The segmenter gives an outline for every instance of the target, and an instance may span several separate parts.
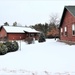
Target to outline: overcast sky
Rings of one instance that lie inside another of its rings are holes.
[[[0,25],[5,24],[3,23],[7,22],[11,25],[14,23],[12,22],[16,22],[15,21],[23,25],[23,26],[28,25],[33,25],[39,23],[45,23],[45,22],[49,23],[50,15],[55,14],[57,13],[59,17],[60,18],[63,11],[64,6],[67,5],[74,5],[75,3],[75,1],[73,0],[0,0]]]

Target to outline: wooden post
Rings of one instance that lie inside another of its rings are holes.
[[[21,49],[21,35],[20,37],[20,51]]]

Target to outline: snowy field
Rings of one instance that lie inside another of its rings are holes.
[[[64,43],[58,42],[56,40],[52,39],[47,39],[46,42],[42,43],[38,43],[36,40],[35,44],[31,44],[29,45],[22,41],[21,42],[21,51],[19,48],[19,50],[15,52],[7,53],[6,55],[0,56],[0,75],[75,75],[75,45],[71,45],[71,46]],[[20,46],[20,42],[19,40],[19,44]]]

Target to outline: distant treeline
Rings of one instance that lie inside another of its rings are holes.
[[[59,25],[56,25],[53,23],[48,24],[48,23],[43,24],[39,23],[40,24],[30,25],[30,27],[35,29],[36,30],[43,32],[46,38],[52,38],[59,37]]]

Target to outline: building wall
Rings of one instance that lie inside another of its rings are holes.
[[[9,40],[21,40],[25,39],[26,35],[25,37],[25,33],[7,33],[7,36]]]
[[[60,39],[63,40],[71,41],[75,41],[75,36],[72,35],[72,24],[74,24],[75,22],[75,18],[70,12],[66,10],[66,12],[64,16],[63,22],[60,28],[63,28],[63,36],[61,33],[61,29],[60,32]],[[64,35],[64,29],[65,25],[67,28],[67,36]]]
[[[1,40],[5,37],[7,37],[9,41],[10,40],[22,40],[32,36],[30,36],[28,35],[34,34],[33,38],[34,37],[36,39],[38,39],[40,37],[36,34],[38,33],[15,33],[17,32],[13,33],[7,33],[5,29],[3,27],[0,32],[0,36]]]
[[[7,34],[4,28],[2,28],[0,32],[0,38],[6,37],[7,35]]]
[[[27,33],[29,34],[23,33],[8,33],[7,36],[9,40],[23,40],[29,37],[32,37],[28,35],[33,34],[31,33]],[[32,36],[36,39],[38,39],[38,35],[34,33],[34,36]]]

